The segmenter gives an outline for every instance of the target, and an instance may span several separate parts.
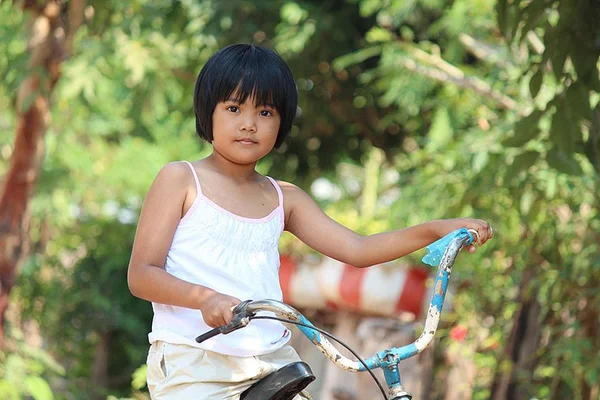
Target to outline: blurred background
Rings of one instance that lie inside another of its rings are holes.
[[[435,341],[429,349],[402,367],[405,386],[418,399],[569,399],[596,400],[600,398],[600,219],[599,215],[600,133],[600,4],[595,0],[278,0],[267,1],[167,0],[100,1],[2,0],[0,6],[0,307],[2,322],[0,356],[0,399],[146,399],[145,367],[152,306],[128,293],[126,274],[139,208],[152,179],[166,162],[207,156],[211,148],[195,136],[192,103],[194,79],[208,57],[224,45],[241,42],[262,44],[277,50],[290,65],[298,81],[300,112],[287,142],[260,163],[259,171],[304,187],[336,221],[364,234],[405,227],[431,219],[471,216],[487,219],[495,226],[496,238],[473,255],[460,255],[453,271],[452,294]],[[433,271],[421,265],[422,251],[392,264],[365,269],[375,277],[353,276],[353,269],[322,258],[287,234],[281,239],[282,279],[286,300],[366,356],[384,348],[406,344],[420,334]],[[319,377],[310,387],[314,399],[374,399],[378,395],[370,378],[333,369],[295,329],[294,344]]]

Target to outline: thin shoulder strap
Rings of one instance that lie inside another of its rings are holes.
[[[277,191],[278,197],[279,206],[282,207],[283,207],[283,197],[282,192],[280,187],[274,179],[268,176],[266,176],[273,185]]]
[[[198,196],[202,194],[201,188],[199,182],[197,174],[195,169],[191,163],[187,161],[182,161],[185,163],[189,166],[192,172],[195,182],[197,193]]]

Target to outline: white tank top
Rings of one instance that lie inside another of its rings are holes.
[[[243,301],[267,299],[283,300],[278,274],[280,263],[278,245],[284,222],[282,190],[272,178],[267,177],[277,191],[279,204],[269,215],[258,219],[239,216],[224,209],[203,195],[194,167],[186,161],[194,176],[197,195],[191,207],[178,224],[166,259],[165,270],[178,278],[207,287],[224,294],[236,297]],[[175,344],[184,344],[228,355],[243,356],[261,355],[275,351],[283,346],[289,341],[291,334],[281,323],[271,320],[254,320],[246,327],[226,335],[219,335],[199,344],[194,341],[195,337],[212,329],[205,323],[199,310],[161,304],[152,303],[154,314],[151,332],[149,338],[150,343],[159,340]]]

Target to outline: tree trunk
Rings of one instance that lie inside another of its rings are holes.
[[[433,392],[434,394],[435,372],[435,348],[438,342],[434,340],[421,354],[419,357],[419,361],[422,367],[421,382],[421,386],[422,400],[434,400]]]
[[[319,399],[328,400],[356,400],[357,384],[355,375],[343,370],[332,363],[328,362],[323,379],[323,387]],[[342,340],[353,349],[359,348],[360,343],[356,334],[357,327],[361,319],[358,315],[349,312],[341,311],[336,315],[336,323],[332,334]],[[349,356],[348,352],[341,350],[342,354]]]
[[[61,18],[63,3],[59,0],[49,0],[45,1],[29,0],[21,2],[22,10],[30,14],[28,29],[29,36],[28,47],[30,53],[29,68],[30,75],[22,82],[17,92],[16,105],[16,114],[17,118],[15,143],[9,166],[0,193],[0,320],[0,348],[4,337],[3,322],[10,292],[15,283],[18,263],[28,247],[27,233],[28,207],[41,167],[44,151],[44,137],[50,122],[50,94],[60,76],[60,64],[70,52],[74,33],[82,22],[83,16],[84,0],[74,0],[70,2],[70,17],[68,30],[63,26]]]
[[[579,318],[581,322],[583,337],[592,341],[592,349],[591,354],[597,354],[600,346],[600,341],[599,337],[600,333],[600,314],[591,301],[586,303]],[[596,383],[594,384],[590,384],[583,378],[581,383],[582,391],[582,398],[585,400],[596,400],[600,398],[600,384]]]
[[[490,399],[495,400],[526,400],[532,398],[523,382],[530,381],[536,364],[535,353],[539,347],[540,339],[540,306],[537,300],[537,290],[530,290],[530,283],[534,277],[534,268],[529,268],[524,273],[519,295],[520,307],[514,318],[513,326],[506,350],[505,357],[513,367],[505,370],[500,369],[495,378]]]
[[[397,320],[389,318],[365,318],[358,326],[356,336],[361,340],[360,353],[364,357],[369,357],[382,350],[401,347],[409,344],[416,340],[416,335],[413,323],[401,324]],[[407,392],[411,393],[415,400],[424,398],[423,391],[423,370],[421,354],[402,361],[399,365],[401,377],[401,383]],[[360,373],[355,375],[358,383],[357,400],[382,398],[378,388],[369,373]],[[385,390],[387,390],[387,386],[382,369],[379,368],[373,371]]]
[[[91,397],[95,400],[99,400],[106,399],[106,394],[104,392],[108,386],[108,363],[109,349],[111,337],[111,333],[107,332],[97,331],[98,339],[95,348],[95,353],[92,374],[92,390],[93,394]]]
[[[477,368],[474,358],[476,352],[475,343],[463,342],[454,342],[445,350],[447,361],[447,375],[444,384],[444,400],[471,400],[475,384]]]

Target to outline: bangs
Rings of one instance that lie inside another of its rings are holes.
[[[250,50],[236,61],[225,65],[229,68],[224,68],[222,78],[215,83],[214,91],[215,89],[216,102],[223,102],[229,100],[235,100],[240,103],[244,103],[249,100],[256,106],[268,106],[273,107],[281,113],[285,108],[285,92],[286,82],[281,72],[280,68],[274,68],[272,60],[265,60],[264,54],[257,54],[260,52]]]

